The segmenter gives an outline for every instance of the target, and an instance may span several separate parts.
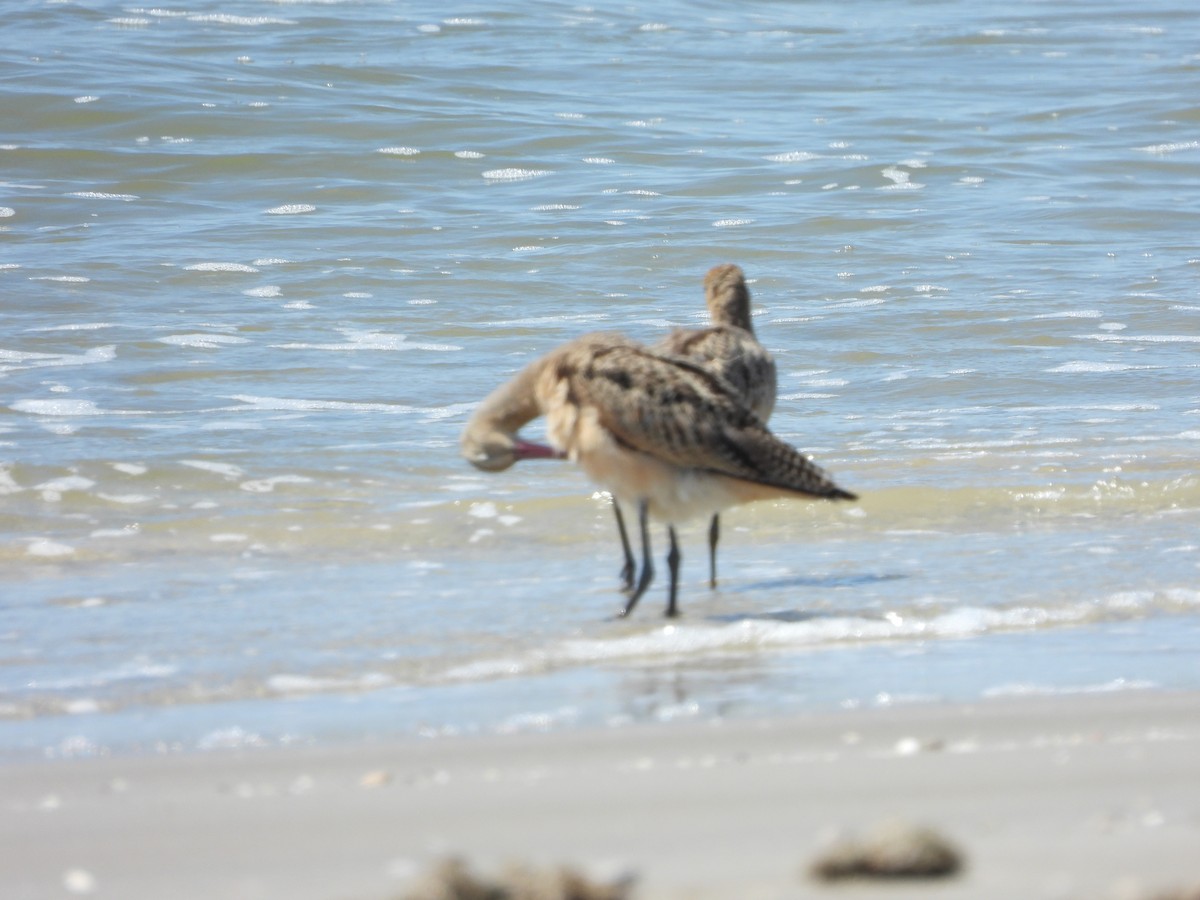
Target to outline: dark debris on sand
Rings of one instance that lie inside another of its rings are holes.
[[[511,866],[498,878],[478,877],[461,858],[450,858],[439,864],[404,896],[402,900],[629,900],[633,879],[627,878],[608,884],[594,882],[572,869],[565,867],[538,869],[526,865]]]
[[[1167,890],[1154,893],[1148,896],[1146,900],[1200,900],[1200,882],[1198,884],[1188,887]]]
[[[838,841],[816,859],[810,867],[811,876],[824,882],[852,878],[873,879],[919,879],[948,877],[957,874],[964,866],[963,855],[949,841],[931,829],[900,822],[891,822],[877,827],[863,836],[854,836]]]

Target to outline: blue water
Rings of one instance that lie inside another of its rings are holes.
[[[471,9],[354,0],[144,8],[42,3],[6,14],[0,104],[0,757],[53,756],[779,713],[812,708],[987,698],[1001,693],[1200,688],[1200,480],[1196,465],[1200,428],[1200,25],[1180,0],[1070,4],[868,3],[628,4],[617,10],[502,3]],[[778,358],[780,397],[770,425],[863,497],[858,505],[761,504],[727,514],[718,591],[708,590],[702,527],[684,532],[683,619],[665,624],[657,584],[631,621],[616,622],[618,553],[607,503],[568,463],[532,463],[489,477],[459,460],[456,438],[475,403],[525,362],[583,332],[603,328],[654,341],[669,327],[703,324],[701,277],[712,264],[738,262],[750,278],[759,335]]]

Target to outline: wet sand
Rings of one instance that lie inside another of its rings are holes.
[[[681,723],[555,733],[401,740],[385,743],[8,764],[0,768],[0,893],[3,897],[256,898],[378,900],[403,897],[417,876],[451,853],[484,873],[514,861],[538,865],[571,864],[602,879],[636,872],[635,898],[931,897],[956,898],[1151,898],[1166,890],[1200,885],[1200,694],[1127,693],[996,700],[965,706],[918,706],[712,723]],[[897,819],[934,829],[960,849],[966,862],[959,875],[935,881],[821,883],[808,875],[808,868],[835,837]]]

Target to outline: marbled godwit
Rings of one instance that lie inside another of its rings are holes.
[[[751,300],[742,268],[734,264],[722,264],[709,269],[704,280],[706,304],[712,326],[697,330],[677,329],[652,347],[657,351],[686,357],[723,376],[764,423],[768,421],[775,405],[777,384],[775,363],[770,353],[756,340],[751,317]],[[621,575],[627,589],[632,586],[635,565],[620,505],[613,502],[625,560]],[[713,514],[708,532],[710,575],[710,586],[716,588],[716,552],[720,533],[719,514]]]
[[[857,499],[837,485],[800,452],[773,436],[727,380],[692,360],[660,353],[617,335],[591,334],[564,345],[531,364],[487,398],[472,417],[462,437],[462,454],[478,468],[498,472],[527,455],[548,456],[555,451],[517,439],[516,430],[540,413],[547,417],[549,441],[617,499],[637,507],[642,551],[641,568],[621,615],[630,614],[654,577],[647,520],[651,516],[668,523],[670,586],[666,615],[676,616],[679,552],[674,524],[698,515],[711,515],[731,506],[763,499],[804,496],[832,499]]]

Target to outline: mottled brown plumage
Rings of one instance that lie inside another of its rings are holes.
[[[757,341],[752,322],[750,294],[742,269],[734,264],[722,264],[709,269],[704,280],[706,304],[712,325],[698,330],[676,329],[653,347],[658,351],[686,357],[725,378],[764,422],[768,421],[775,405],[777,385],[776,367],[772,355]],[[625,559],[622,574],[627,585],[631,582],[634,565],[620,505],[613,503]],[[719,515],[713,514],[708,532],[710,585],[715,588],[717,583],[716,552],[720,534]]]
[[[735,479],[783,493],[799,493],[819,497],[843,497],[847,495],[802,454],[774,436],[728,381],[704,366],[682,357],[670,356],[622,339],[614,343],[609,335],[597,334],[573,342],[554,355],[553,365],[545,365],[535,385],[536,396],[548,418],[551,443],[587,468],[580,449],[587,443],[586,428],[599,425],[612,441],[614,453],[644,455],[677,470]],[[691,516],[687,502],[663,500],[650,513],[671,522]],[[619,484],[609,487],[619,496],[625,492]]]
[[[653,346],[656,350],[689,358],[725,378],[764,422],[768,421],[775,405],[777,385],[776,367],[772,356],[757,340],[751,319],[750,294],[741,268],[733,264],[724,264],[711,268],[704,279],[706,302],[712,326],[696,330],[678,329]]]
[[[725,378],[695,361],[652,350],[618,335],[595,333],[576,339],[537,360],[486,399],[469,422],[462,441],[463,454],[478,467],[494,472],[516,461],[511,446],[531,446],[515,437],[515,430],[538,413],[546,415],[550,444],[581,466],[595,482],[638,508],[643,550],[641,573],[622,615],[630,613],[653,577],[646,517],[652,515],[669,523],[671,581],[668,615],[675,615],[679,555],[673,525],[695,515],[708,514],[751,500],[800,495],[833,499],[853,499],[805,456],[771,434],[763,422]],[[492,448],[498,448],[500,460],[491,459]]]

